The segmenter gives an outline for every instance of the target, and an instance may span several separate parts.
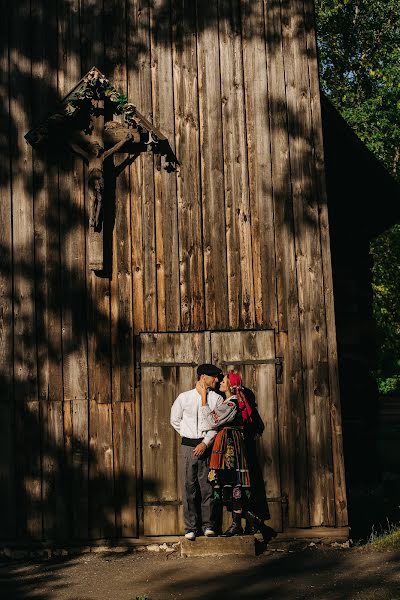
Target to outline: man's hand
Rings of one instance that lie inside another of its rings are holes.
[[[206,451],[207,447],[207,445],[203,442],[202,442],[196,446],[193,451],[193,455],[199,457]]]

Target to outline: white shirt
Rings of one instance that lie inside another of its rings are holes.
[[[193,439],[203,438],[202,441],[209,447],[217,434],[217,430],[205,430],[201,427],[204,423],[201,408],[201,397],[195,388],[180,394],[176,399],[171,409],[171,414],[170,423],[181,437],[185,437]],[[207,394],[207,404],[210,409],[215,410],[225,401],[220,395],[210,389]]]

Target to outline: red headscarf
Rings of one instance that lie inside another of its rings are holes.
[[[252,409],[247,400],[243,392],[242,379],[237,373],[233,372],[228,372],[228,378],[231,389],[232,388],[238,399],[238,406],[240,411],[242,415],[242,419],[244,423],[251,423],[253,419],[252,418]]]

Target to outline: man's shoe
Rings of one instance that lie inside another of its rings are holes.
[[[184,537],[188,540],[191,541],[195,541],[196,537],[195,533],[192,531],[190,531],[186,533]]]
[[[233,521],[231,525],[227,531],[222,534],[223,537],[230,537],[239,535],[243,535],[243,528],[239,524],[234,521]]]
[[[204,532],[204,535],[207,537],[216,537],[216,534],[214,530],[210,528],[206,528]]]

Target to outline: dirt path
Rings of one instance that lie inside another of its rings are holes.
[[[353,549],[345,550],[310,548],[306,550],[291,553],[269,552],[257,557],[181,558],[175,554],[88,554],[62,561],[0,563],[0,600],[134,600],[136,596],[147,596],[149,600],[237,600],[241,599],[262,600],[272,599],[287,600],[307,599],[324,600],[400,600],[400,553],[374,553]]]

